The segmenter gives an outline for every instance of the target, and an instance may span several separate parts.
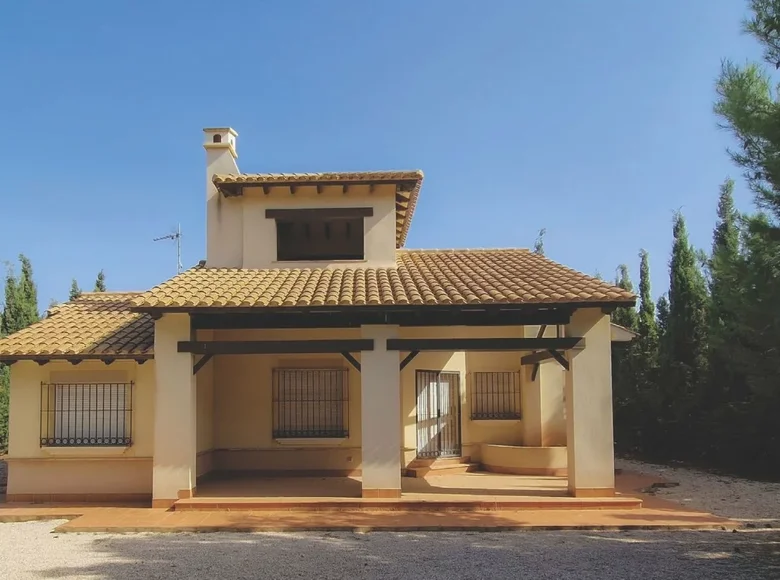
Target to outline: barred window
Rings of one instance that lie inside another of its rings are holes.
[[[132,443],[132,391],[133,383],[41,383],[41,414],[40,437],[41,446],[126,446]]]
[[[339,438],[348,436],[348,369],[274,369],[272,389],[273,411],[273,438]]]
[[[471,384],[471,419],[475,420],[498,419],[508,420],[521,418],[520,378],[519,372],[473,372]]]

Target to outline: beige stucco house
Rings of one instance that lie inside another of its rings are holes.
[[[412,250],[403,248],[424,177],[419,171],[294,174],[246,174],[237,169],[236,132],[228,128],[205,129],[207,240],[206,261],[146,292],[89,294],[51,309],[44,320],[0,341],[0,360],[11,365],[8,501],[145,499],[163,507],[197,494],[198,478],[245,471],[290,475],[361,476],[363,497],[399,497],[404,475],[443,457],[461,458],[462,463],[497,472],[565,475],[572,496],[608,496],[614,493],[610,344],[615,332],[609,314],[615,307],[634,304],[634,296],[605,282],[574,271],[527,250]]]

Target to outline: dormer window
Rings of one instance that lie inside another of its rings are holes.
[[[363,208],[273,209],[266,210],[266,218],[276,219],[277,241],[277,261],[317,261],[340,260],[365,260],[364,235],[364,218],[373,215],[373,208]]]

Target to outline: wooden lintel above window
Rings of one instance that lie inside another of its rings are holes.
[[[303,220],[369,217],[373,216],[373,207],[346,207],[344,208],[306,208],[284,209],[266,209],[266,218],[271,219],[282,219],[294,221]]]
[[[352,352],[373,350],[374,344],[373,339],[347,339],[341,340],[328,340],[246,341],[180,341],[177,346],[178,352],[208,355],[233,354],[307,354]]]

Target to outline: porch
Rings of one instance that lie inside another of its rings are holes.
[[[335,497],[396,500],[423,501],[425,494],[444,497],[471,495],[491,501],[500,496],[549,497],[566,496],[601,498],[613,496],[609,355],[610,341],[609,317],[596,308],[574,311],[501,311],[492,316],[446,313],[458,325],[446,326],[442,317],[416,320],[420,326],[393,324],[350,324],[329,328],[308,316],[284,323],[254,318],[237,321],[224,315],[166,314],[156,321],[155,342],[157,383],[153,481],[154,506],[167,507],[178,501],[214,496],[277,499],[274,484],[288,489],[289,497]],[[402,476],[416,461],[433,457],[466,458],[495,472],[502,468],[524,475],[568,475],[541,485],[530,480],[516,486],[476,478],[444,486],[402,481]],[[236,471],[263,472],[264,476],[316,475],[345,478],[316,492],[313,482],[260,480],[209,491],[208,480]],[[503,448],[529,448],[538,456],[509,457]],[[481,455],[489,445],[492,457]]]

